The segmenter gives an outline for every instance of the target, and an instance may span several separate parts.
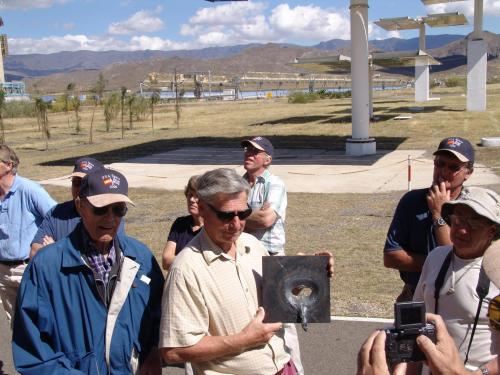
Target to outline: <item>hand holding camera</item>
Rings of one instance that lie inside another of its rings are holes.
[[[434,324],[426,323],[425,306],[424,302],[402,302],[394,304],[395,318],[395,323],[394,328],[386,329],[385,331],[387,336],[385,346],[387,361],[390,366],[403,362],[412,362],[421,361],[426,359],[416,341],[418,336],[423,335],[429,338],[432,342],[436,343],[436,330]]]

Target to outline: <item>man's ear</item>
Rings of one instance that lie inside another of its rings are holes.
[[[271,164],[272,160],[272,156],[266,154],[266,159],[264,163],[265,166],[267,166]]]

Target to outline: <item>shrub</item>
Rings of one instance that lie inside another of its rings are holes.
[[[301,104],[310,103],[319,99],[320,96],[316,93],[315,93],[294,92],[292,94],[288,96],[288,102],[293,104],[297,104],[297,103]]]
[[[31,117],[36,117],[35,105],[33,101],[14,101],[12,102],[6,102],[4,107],[3,114],[3,118],[10,118]]]
[[[445,83],[446,87],[464,87],[466,86],[466,82],[465,78],[455,77],[451,77],[446,79],[445,78]]]

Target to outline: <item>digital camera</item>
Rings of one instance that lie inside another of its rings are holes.
[[[386,351],[387,361],[390,366],[402,362],[413,362],[426,359],[416,342],[416,338],[420,335],[428,336],[435,344],[436,340],[435,325],[426,323],[425,314],[425,306],[424,302],[402,302],[394,304],[395,318],[395,324],[394,328],[386,329]]]

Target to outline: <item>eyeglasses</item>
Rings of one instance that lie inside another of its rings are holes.
[[[264,150],[260,150],[254,147],[244,147],[244,153],[251,155],[256,155],[260,153],[265,153],[265,151]]]
[[[210,208],[216,215],[219,220],[223,222],[229,222],[234,219],[233,218],[237,216],[240,220],[244,220],[248,218],[251,214],[252,213],[252,209],[249,205],[246,210],[242,211],[220,211],[214,208],[211,204],[207,203],[207,204]]]
[[[437,168],[442,169],[446,167],[446,169],[453,173],[454,175],[460,172],[466,165],[465,163],[463,164],[450,164],[443,161],[444,160],[435,159],[434,162],[434,166]]]
[[[102,216],[106,215],[109,211],[110,208],[112,212],[115,216],[120,217],[124,217],[129,209],[125,203],[118,203],[105,206],[101,207],[97,207],[93,206],[90,202],[87,201],[92,210],[93,214],[97,216]]]
[[[491,299],[491,300],[488,307],[488,313],[487,315],[489,319],[490,325],[494,330],[500,331],[500,294],[495,297],[495,298]]]
[[[450,224],[450,226],[467,226],[473,231],[479,230],[483,228],[488,225],[488,221],[479,217],[468,217],[460,216],[456,214],[451,214],[448,216],[448,220]]]

